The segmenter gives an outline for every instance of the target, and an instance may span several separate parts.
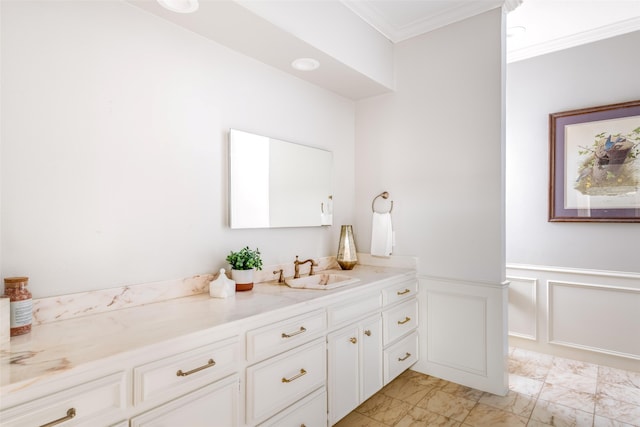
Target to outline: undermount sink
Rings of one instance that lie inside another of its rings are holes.
[[[327,290],[355,283],[359,282],[360,278],[354,278],[347,275],[335,273],[318,273],[314,275],[298,278],[285,279],[285,283],[290,287],[304,289],[314,289]]]

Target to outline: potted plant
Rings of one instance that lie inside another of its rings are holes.
[[[232,278],[236,283],[236,291],[247,291],[253,289],[253,278],[255,270],[262,270],[262,262],[259,249],[252,250],[248,246],[236,252],[231,251],[226,260],[231,266],[232,270],[231,272]]]

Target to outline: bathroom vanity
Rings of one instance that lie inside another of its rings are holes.
[[[257,283],[252,292],[238,293],[235,299],[213,299],[203,294],[33,326],[32,334],[12,340],[9,352],[3,352],[0,421],[3,426],[71,425],[132,427],[171,425],[198,426],[323,426],[332,425],[418,360],[417,307],[417,279],[414,269],[359,265],[347,274],[360,278],[359,282],[328,290],[293,289],[275,282]]]

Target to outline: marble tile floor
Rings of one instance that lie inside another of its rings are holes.
[[[490,394],[412,371],[406,371],[340,421],[335,427],[407,427],[422,426],[471,427],[543,427],[547,426],[566,427],[640,427],[640,372],[626,371],[547,355],[516,348],[509,348],[509,393],[504,397]]]

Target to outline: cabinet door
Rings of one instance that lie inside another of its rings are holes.
[[[130,427],[174,427],[178,426],[201,427],[234,427],[239,425],[238,419],[239,391],[239,380],[237,374],[204,387],[132,419]]]
[[[328,347],[329,401],[330,425],[332,425],[352,411],[360,403],[359,360],[359,327],[354,325],[328,335]]]
[[[360,402],[362,402],[370,397],[383,387],[383,349],[382,322],[381,316],[377,315],[367,319],[361,323],[361,338],[360,342],[361,362],[361,395]]]

